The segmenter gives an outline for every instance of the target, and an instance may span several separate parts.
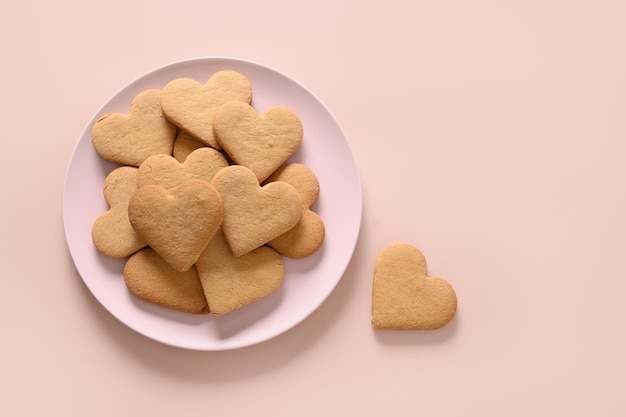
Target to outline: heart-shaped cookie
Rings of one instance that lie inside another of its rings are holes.
[[[192,153],[196,149],[208,146],[189,135],[187,132],[180,130],[177,135],[175,140],[173,149],[172,154],[174,158],[180,162],[184,162],[188,155]]]
[[[296,225],[286,232],[268,242],[267,245],[274,249],[283,256],[294,259],[300,259],[308,257],[317,252],[322,245],[325,237],[325,226],[323,221],[319,215],[311,210],[304,208],[300,219]]]
[[[284,181],[294,186],[299,193],[304,207],[310,208],[318,199],[320,191],[320,186],[319,181],[315,173],[307,166],[301,163],[292,162],[280,166],[266,181],[266,183],[277,181]]]
[[[115,113],[109,113],[99,118],[95,123],[92,129],[92,143],[99,155],[108,160],[116,163],[138,167],[149,156],[162,153],[171,155],[176,134],[176,127],[165,118],[161,106],[161,90],[150,89],[139,93],[131,103],[129,114]]]
[[[196,266],[210,311],[215,316],[219,316],[249,304],[270,294],[280,287],[284,277],[284,266],[281,256],[271,248],[264,246],[258,248],[238,257],[234,256],[226,240],[222,231],[218,231],[198,260]]]
[[[426,261],[422,253],[412,245],[401,243],[386,248],[380,255],[376,262],[374,274],[372,300],[372,324],[375,329],[392,330],[424,330],[441,328],[451,321],[455,314],[457,307],[457,297],[453,288],[445,279],[426,276]]]
[[[94,222],[92,228],[92,239],[97,250],[107,256],[115,258],[124,258],[144,247],[146,243],[137,235],[128,218],[128,204],[133,194],[137,189],[136,180],[138,168],[127,166],[122,166],[109,173],[105,179],[103,192],[105,200],[110,208],[99,216]]]
[[[300,195],[303,206],[303,213],[298,223],[289,231],[268,242],[268,245],[284,256],[296,259],[308,257],[317,251],[321,246],[325,237],[325,226],[321,217],[309,208],[316,202],[319,194],[320,186],[317,177],[311,169],[301,163],[290,163],[280,167],[267,179],[267,183],[275,181],[284,181],[294,186]]]
[[[178,162],[174,157],[164,154],[154,155],[146,159],[139,167],[137,173],[137,187],[142,187],[146,185],[158,185],[165,188],[172,188],[188,180],[194,179],[198,179],[210,182],[215,174],[220,170],[229,165],[225,157],[218,151],[209,147],[203,147],[193,151],[182,163]]]
[[[184,272],[177,271],[173,268],[151,248],[147,247],[132,255],[125,264],[123,273],[126,286],[133,295],[145,301],[171,309],[187,313],[200,314],[208,313],[208,306],[196,269],[192,267]]]
[[[303,139],[303,129],[301,121],[295,113],[289,109],[281,106],[273,107],[261,115],[249,104],[238,101],[232,101],[221,106],[217,111],[213,122],[213,126],[217,141],[235,163],[249,167],[255,174],[261,183],[288,159],[299,147]]]
[[[165,116],[173,123],[196,139],[213,148],[221,149],[213,134],[213,120],[215,112],[222,104],[232,100],[238,100],[250,104],[252,97],[252,91],[249,81],[240,73],[230,70],[222,70],[213,74],[204,85],[191,78],[179,78],[171,81],[164,87],[161,99],[161,103]]]
[[[177,271],[186,271],[194,264],[218,229],[223,219],[223,209],[221,197],[211,184],[205,181],[193,179],[185,182],[171,189],[166,189],[156,185],[148,185],[138,188],[131,198],[128,209],[129,219],[133,227],[141,238],[146,242]]]
[[[221,170],[214,176],[212,183],[221,195],[224,205],[224,218],[222,226],[224,233],[234,255],[241,256],[257,248],[294,227],[300,218],[303,210],[299,194],[295,188],[289,184],[281,181],[273,182],[262,187],[258,183],[257,178],[251,170],[241,165],[232,165]]]

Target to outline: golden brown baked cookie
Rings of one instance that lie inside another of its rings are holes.
[[[320,189],[319,182],[313,171],[303,164],[297,163],[290,163],[282,166],[269,177],[266,183],[274,181],[283,181],[293,185],[299,193],[303,204],[303,212],[299,221],[293,228],[267,243],[282,255],[290,258],[299,259],[310,256],[320,248],[325,238],[325,226],[321,217],[309,208],[317,201]]]
[[[201,281],[211,314],[218,316],[228,313],[269,295],[278,289],[282,283],[284,276],[284,266],[281,256],[271,248],[262,246],[238,257],[234,256],[221,229],[211,241],[196,263],[196,267]]]
[[[325,237],[325,226],[323,221],[319,215],[309,209],[304,209],[301,217],[297,224],[288,231],[269,241],[267,245],[274,249],[283,256],[294,259],[300,259],[308,257],[317,252],[322,245]]]
[[[172,188],[190,179],[198,179],[210,182],[215,174],[221,169],[228,166],[228,162],[220,152],[210,147],[203,147],[193,151],[182,163],[178,162],[174,157],[164,154],[154,155],[146,159],[139,167],[137,173],[137,186],[142,187],[146,185],[158,185],[165,188]]]
[[[195,314],[204,314],[209,312],[205,296],[195,266],[184,272],[175,270],[151,248],[147,247],[132,255],[126,262],[124,269],[124,279],[127,287],[132,294],[145,301],[178,311]]]
[[[184,131],[179,130],[175,140],[172,154],[174,158],[180,162],[184,162],[187,156],[196,149],[207,146],[203,143],[194,138],[190,135]]]
[[[232,101],[223,105],[217,110],[213,123],[213,127],[216,138],[220,145],[235,163],[246,166],[253,171],[261,183],[285,162],[299,147],[303,139],[303,129],[301,121],[295,113],[286,107],[279,106],[271,108],[260,116],[250,104],[239,101]]]
[[[214,176],[212,183],[222,197],[224,205],[224,218],[222,227],[227,240],[235,256],[241,256],[264,244],[291,229],[301,217],[303,209],[299,194],[295,188],[288,183],[277,181],[261,187],[254,173],[249,169],[240,165],[232,165],[221,170]]]
[[[204,85],[191,78],[178,78],[168,83],[163,90],[161,101],[163,112],[170,121],[199,141],[216,149],[221,149],[213,134],[213,120],[215,112],[221,105],[229,101],[234,100],[250,103],[252,98],[252,91],[249,81],[240,73],[230,70],[222,70],[213,74]]]
[[[164,117],[161,107],[161,90],[150,89],[139,93],[131,103],[129,114],[109,113],[99,118],[95,123],[92,129],[92,143],[98,154],[107,160],[120,164],[138,167],[148,156],[161,153],[171,155],[177,128]]]
[[[412,245],[401,243],[386,248],[380,255],[376,262],[374,274],[372,300],[372,324],[375,329],[392,330],[424,330],[441,328],[451,321],[455,314],[457,307],[457,297],[453,288],[445,279],[426,276],[426,261],[422,253]]]
[[[129,219],[133,227],[141,238],[146,242],[177,271],[185,271],[192,267],[218,229],[223,219],[223,209],[221,197],[212,185],[205,181],[192,179],[170,189],[165,188],[155,185],[146,185],[137,189],[131,198],[128,209]]]
[[[299,193],[304,207],[310,208],[317,200],[320,192],[320,186],[319,181],[316,175],[310,168],[303,164],[294,162],[285,164],[279,167],[266,181],[266,183],[277,181],[284,181],[294,186]]]
[[[124,258],[144,247],[146,243],[137,235],[128,218],[128,205],[131,197],[137,188],[136,181],[137,167],[124,166],[116,169],[109,173],[105,179],[103,192],[105,200],[110,208],[99,216],[92,225],[92,239],[97,250],[107,256],[114,258]]]

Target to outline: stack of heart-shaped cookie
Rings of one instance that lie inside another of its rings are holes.
[[[311,209],[319,194],[319,183],[313,171],[302,164],[288,161],[300,147],[304,136],[302,122],[292,110],[277,105],[260,115],[251,104],[252,88],[245,76],[235,71],[223,70],[211,75],[205,84],[186,78],[174,79],[161,90],[146,90],[135,96],[128,114],[112,113],[97,119],[92,130],[92,143],[100,156],[119,165],[104,180],[104,196],[109,208],[96,219],[92,228],[92,238],[97,250],[108,257],[125,258],[124,277],[128,289],[140,299],[183,312],[221,315],[251,303],[274,292],[283,282],[285,271],[282,257],[304,258],[316,252],[324,241],[325,231],[323,219]]]

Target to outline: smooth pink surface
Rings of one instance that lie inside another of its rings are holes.
[[[3,410],[10,415],[182,415],[189,414],[278,416],[409,415],[450,416],[616,416],[625,414],[626,288],[626,122],[625,3],[615,1],[439,2],[386,1],[374,6],[355,1],[282,2],[114,1],[105,4],[70,1],[2,4],[0,11],[3,88],[0,103],[5,158],[0,166],[3,193],[1,255],[4,267],[1,296]],[[78,275],[66,246],[62,220],[63,181],[73,148],[91,117],[110,96],[140,74],[171,62],[202,56],[231,56],[258,62],[287,73],[315,94],[333,112],[350,141],[361,176],[364,202],[362,228],[355,254],[342,280],[324,304],[303,322],[286,333],[261,344],[233,351],[199,352],[167,346],[140,335],[115,319],[95,300]],[[448,327],[434,332],[386,333],[373,331],[369,322],[373,265],[382,248],[402,240],[418,246],[426,256],[430,273],[450,280],[460,300],[457,316]]]

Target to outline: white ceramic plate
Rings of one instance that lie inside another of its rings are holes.
[[[362,198],[359,174],[348,142],[339,124],[327,108],[310,92],[294,80],[268,67],[247,61],[229,58],[200,58],[174,63],[154,70],[129,83],[105,103],[85,128],[76,145],[66,173],[63,201],[63,218],[68,247],[79,274],[96,299],[113,315],[134,330],[150,338],[170,345],[197,350],[228,350],[256,344],[279,335],[301,322],[322,304],[340,280],[353,254],[360,228],[362,209]],[[214,71],[230,69],[240,72],[249,79],[253,90],[253,106],[260,114],[272,106],[283,105],[295,111],[302,120],[304,131],[303,145],[291,159],[309,166],[316,174],[320,182],[320,196],[313,208],[324,220],[327,234],[322,248],[312,257],[301,260],[285,260],[286,274],[283,285],[273,294],[252,304],[217,318],[207,315],[194,315],[176,312],[138,300],[129,293],[125,286],[122,273],[124,261],[108,258],[98,253],[91,240],[91,226],[96,217],[108,209],[102,193],[103,182],[107,174],[117,166],[103,160],[93,149],[90,134],[93,124],[101,115],[111,112],[129,113],[129,105],[136,94],[148,88],[162,89],[170,80],[182,77],[193,78],[204,84]]]

